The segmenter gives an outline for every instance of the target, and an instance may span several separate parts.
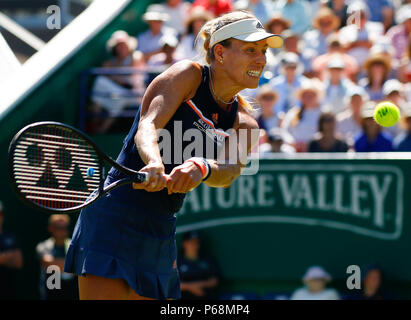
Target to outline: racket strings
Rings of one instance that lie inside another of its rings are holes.
[[[16,143],[13,156],[13,174],[17,187],[24,197],[32,202],[44,207],[59,209],[72,208],[84,203],[93,191],[98,188],[100,181],[100,168],[98,156],[94,149],[88,142],[75,132],[67,128],[50,125],[30,128],[21,135]],[[88,175],[91,167],[94,173],[92,176]]]

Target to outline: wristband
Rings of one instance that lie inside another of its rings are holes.
[[[202,181],[205,181],[210,176],[211,172],[211,168],[209,164],[205,158],[195,157],[186,160],[186,162],[192,162],[199,167],[203,177]]]

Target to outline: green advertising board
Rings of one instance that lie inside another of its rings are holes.
[[[304,156],[300,158],[288,158],[264,159],[259,161],[259,169],[256,174],[240,176],[229,188],[210,188],[203,185],[188,194],[184,206],[178,214],[178,234],[191,230],[200,230],[204,246],[217,261],[223,278],[233,284],[237,282],[252,283],[251,279],[262,284],[256,290],[264,292],[284,283],[301,285],[299,280],[310,265],[320,265],[326,268],[343,287],[347,275],[347,267],[353,265],[364,266],[371,263],[377,263],[387,272],[387,280],[404,289],[411,284],[411,260],[408,254],[411,248],[411,226],[407,214],[411,208],[411,187],[407,180],[411,172],[408,154],[401,154],[401,160],[397,154],[386,155],[376,154],[334,157]],[[243,288],[234,285],[238,290]]]

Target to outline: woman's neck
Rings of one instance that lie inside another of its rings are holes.
[[[211,92],[215,100],[221,107],[225,108],[233,102],[237,93],[246,88],[233,84],[233,82],[226,74],[223,70],[219,70],[214,68],[210,66],[209,73],[210,71],[209,87],[210,85]]]

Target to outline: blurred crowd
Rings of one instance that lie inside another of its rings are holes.
[[[91,100],[113,119],[118,116],[131,105],[138,106],[145,88],[154,77],[174,63],[185,58],[202,62],[202,39],[197,36],[204,23],[215,17],[234,10],[246,10],[252,12],[264,25],[267,30],[283,36],[284,46],[280,49],[270,49],[267,53],[267,63],[258,89],[248,89],[241,92],[255,107],[255,116],[261,129],[259,153],[263,154],[273,152],[293,153],[298,152],[356,152],[411,151],[411,13],[411,0],[197,0],[193,1],[167,0],[163,3],[150,5],[142,17],[148,29],[137,35],[130,35],[121,30],[114,33],[107,43],[107,49],[113,57],[102,65],[107,68],[131,67],[143,71],[139,73],[98,76],[94,82]],[[373,122],[373,110],[379,101],[391,101],[401,109],[402,120],[393,127],[384,128]],[[99,127],[101,131],[107,131],[114,120],[109,120]],[[107,98],[107,92],[123,98],[117,99]]]

